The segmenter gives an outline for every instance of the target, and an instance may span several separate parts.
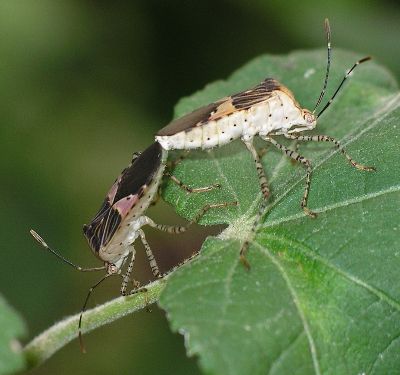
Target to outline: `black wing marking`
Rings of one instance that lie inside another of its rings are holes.
[[[157,133],[157,136],[168,136],[173,135],[186,130],[190,129],[194,127],[198,124],[208,121],[209,117],[216,111],[219,104],[220,103],[216,102],[199,108],[192,112],[171,122]]]
[[[95,253],[98,253],[101,247],[104,247],[111,239],[117,230],[121,222],[121,216],[117,210],[111,207],[108,211],[104,212],[102,216],[97,219],[96,221],[92,221],[88,226],[84,226],[84,234],[87,239],[90,246]]]
[[[271,78],[268,78],[253,88],[249,90],[236,94],[232,96],[232,103],[234,107],[238,110],[242,110],[247,109],[254,105],[266,100],[272,96],[273,91],[281,89],[281,86],[279,82]]]
[[[118,188],[114,198],[113,204],[130,195],[138,195],[144,185],[150,185],[150,184],[161,165],[162,151],[161,145],[157,142],[155,142],[134,159],[133,163],[126,168],[121,175],[118,182]]]
[[[246,109],[271,97],[273,91],[281,88],[282,86],[279,82],[271,78],[268,78],[253,88],[246,91],[243,91],[200,108],[186,115],[171,122],[165,127],[160,130],[156,135],[159,136],[170,136],[180,132],[189,130],[199,125],[206,123],[210,120],[216,120],[224,116],[228,115],[237,111]]]
[[[97,213],[91,222],[93,222],[97,221],[103,217],[111,207],[110,202],[108,197],[106,197],[103,202],[102,205]]]
[[[88,226],[87,224],[83,228],[84,234],[93,250],[97,252],[110,241],[113,236],[118,229],[122,220],[120,213],[114,206],[118,201],[131,195],[136,195],[141,196],[143,192],[143,187],[150,184],[161,165],[162,151],[161,146],[156,142],[134,159],[130,165],[122,171],[116,182],[116,187],[117,191],[110,202],[111,197],[107,196],[99,210]]]

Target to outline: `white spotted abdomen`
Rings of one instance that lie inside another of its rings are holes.
[[[301,123],[302,119],[301,109],[294,104],[293,100],[284,93],[278,92],[267,100],[244,110],[237,111],[218,119],[199,124],[189,129],[167,136],[156,136],[156,140],[160,143],[163,148],[167,150],[178,149],[208,149],[224,145],[233,141],[236,139],[241,138],[245,141],[251,140],[256,134],[267,135],[272,132],[281,133],[286,133],[289,128],[294,124]]]

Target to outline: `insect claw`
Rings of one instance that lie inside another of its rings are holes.
[[[316,218],[317,216],[317,214],[306,207],[303,207],[303,211],[304,211],[306,215],[310,216],[312,218]]]
[[[366,166],[358,164],[359,165],[354,165],[358,170],[367,171],[376,171],[376,168],[372,166]]]
[[[140,287],[135,289],[134,289],[130,291],[129,295],[132,295],[140,293],[145,293],[149,290],[145,287]]]
[[[240,261],[246,269],[248,271],[250,271],[251,267],[251,266],[246,257],[242,254],[240,256]]]
[[[366,61],[368,61],[372,59],[372,56],[367,56],[363,58],[358,61],[358,63],[362,63]]]

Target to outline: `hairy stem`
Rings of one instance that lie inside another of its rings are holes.
[[[86,311],[82,323],[82,333],[86,333],[106,324],[110,323],[126,315],[142,309],[157,301],[165,285],[164,279],[150,283],[145,287],[147,291],[142,293],[138,293],[130,296],[117,298],[95,308]],[[78,331],[78,323],[80,312],[57,323],[33,339],[23,350],[27,364],[28,370],[37,367],[61,348],[77,337]]]

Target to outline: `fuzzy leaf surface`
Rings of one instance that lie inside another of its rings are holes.
[[[276,149],[258,140],[257,146],[268,148],[262,160],[272,192],[262,223],[251,243],[247,257],[251,265],[250,272],[243,267],[238,256],[241,242],[249,237],[261,197],[255,166],[249,153],[240,141],[209,151],[194,152],[175,168],[174,174],[192,187],[203,186],[218,182],[223,186],[220,190],[202,194],[186,194],[170,183],[164,191],[164,197],[183,217],[192,218],[205,203],[239,201],[239,206],[209,211],[202,222],[206,224],[224,223],[228,226],[220,236],[207,238],[198,257],[172,274],[159,303],[166,311],[173,329],[184,334],[188,354],[198,356],[201,368],[208,374],[385,374],[398,372],[400,368],[400,253],[399,244],[400,160],[399,156],[400,96],[396,82],[388,71],[375,62],[368,62],[358,67],[332,105],[321,117],[313,134],[325,134],[338,138],[353,158],[362,164],[376,166],[377,172],[359,171],[352,167],[339,152],[327,144],[301,143],[299,152],[312,161],[313,171],[308,207],[318,213],[316,220],[305,216],[300,207],[305,177],[304,168],[292,163]],[[177,104],[175,115],[180,116],[215,100],[251,87],[267,77],[273,77],[292,90],[301,105],[312,110],[322,87],[326,61],[326,51],[298,51],[285,56],[262,56],[245,65],[226,80],[213,83]],[[361,56],[335,49],[327,96],[331,95],[346,71]],[[274,137],[279,142],[291,147],[295,144]]]
[[[7,303],[4,298],[0,295],[0,375],[10,374],[22,369],[25,367],[25,361],[23,357],[21,345],[17,339],[26,333],[26,327],[19,315]]]

